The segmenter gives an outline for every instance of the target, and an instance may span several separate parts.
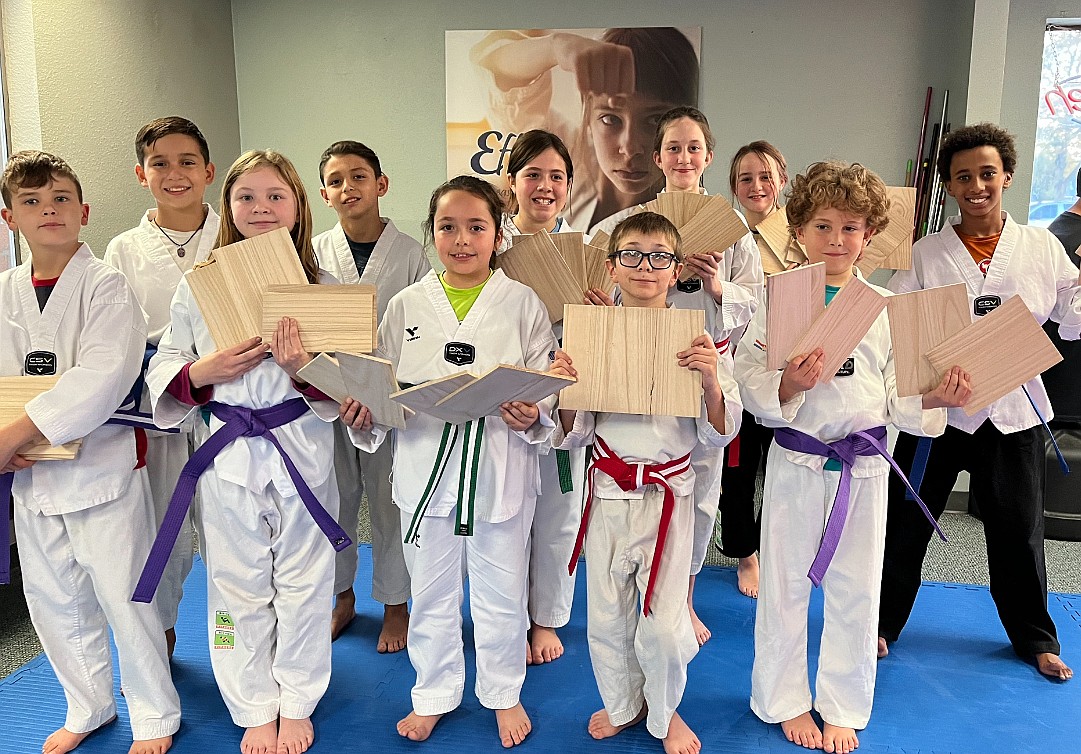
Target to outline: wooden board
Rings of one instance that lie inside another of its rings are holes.
[[[605,250],[605,254],[607,254],[610,240],[610,235],[603,231],[597,231],[588,241],[589,244],[598,248]]]
[[[809,326],[825,308],[825,268],[823,262],[771,275],[766,281],[767,301],[767,369],[774,370],[783,368],[787,362],[789,353]]]
[[[511,278],[526,285],[535,291],[546,307],[551,322],[557,322],[562,318],[564,304],[581,302],[583,293],[571,269],[566,263],[549,235],[542,230],[536,234],[528,236],[495,258],[495,265]]]
[[[722,196],[711,197],[708,204],[701,208],[687,224],[679,229],[685,257],[726,250],[741,239],[749,230],[737,213]],[[686,267],[679,277],[682,281],[692,276]]]
[[[414,411],[436,415],[433,410],[438,402],[460,388],[476,379],[476,375],[467,371],[463,371],[432,380],[392,393],[389,398]]]
[[[302,345],[308,353],[329,352],[368,353],[375,349],[377,319],[375,286],[366,284],[346,285],[269,285],[262,296],[261,315],[261,333],[265,342],[271,342],[281,317],[292,317],[298,321]]]
[[[788,228],[788,223],[785,208],[781,207],[770,214],[757,225],[756,229],[762,238],[778,257],[788,262],[789,246],[796,243]]]
[[[828,383],[867,333],[875,320],[886,307],[887,297],[880,294],[859,278],[853,277],[836,295],[829,306],[819,315],[788,354],[789,360],[798,354],[808,353],[816,348],[822,348],[824,352],[823,372],[819,382]]]
[[[521,401],[527,403],[535,403],[558,392],[568,385],[574,383],[575,379],[505,364],[500,364],[476,379],[464,385],[437,403],[435,409],[445,421],[460,423],[486,416],[500,416],[500,405],[509,401]]]
[[[651,211],[666,216],[679,230],[687,225],[696,214],[710,204],[717,197],[712,197],[695,192],[665,192],[657,195],[657,197],[644,205],[644,211]]]
[[[52,376],[10,376],[0,377],[0,428],[18,419],[24,414],[26,404],[42,393],[52,389],[59,379],[59,375]],[[83,440],[79,439],[64,445],[51,447],[46,439],[20,447],[19,454],[30,460],[70,460],[76,457]]]
[[[965,283],[956,284],[890,296],[887,302],[895,367],[897,392],[900,397],[921,395],[935,388],[941,379],[942,373],[934,367],[926,357],[927,352],[943,341],[964,329],[971,322]]]
[[[313,386],[340,404],[350,395],[349,391],[342,376],[340,365],[337,359],[325,353],[318,353],[313,360],[299,370],[297,374],[299,379]]]
[[[221,350],[261,334],[263,292],[270,285],[304,285],[308,282],[288,232],[283,228],[213,250],[212,261],[193,270],[187,278],[216,345]]]
[[[572,232],[574,233],[557,233],[550,236],[557,249],[572,273],[582,292],[586,289],[586,260],[582,233]]]
[[[897,187],[888,187],[887,192],[890,202],[890,208],[888,212],[889,222],[883,231],[873,236],[856,265],[866,278],[876,269],[886,266],[887,259],[894,264],[895,258],[903,263],[907,260],[907,267],[889,267],[893,269],[911,269],[911,251],[914,222],[915,188]]]
[[[1013,296],[996,309],[944,341],[927,353],[927,357],[940,375],[956,364],[968,372],[972,380],[973,392],[968,403],[964,407],[965,413],[971,416],[1061,361],[1062,357],[1033,316],[1020,296]]]
[[[615,285],[607,268],[606,262],[608,251],[604,249],[586,243],[583,249],[585,259],[586,289],[598,288],[607,292],[612,290]]]
[[[756,236],[756,245],[758,249],[764,274],[767,276],[783,272],[787,269],[787,262],[777,255],[769,245],[760,236]]]
[[[399,387],[394,372],[393,365],[390,361],[369,355],[338,352],[337,358],[348,395],[369,408],[376,423],[398,429],[405,429],[406,410],[402,404],[390,399],[390,395],[398,391]]]
[[[578,382],[561,391],[560,408],[633,414],[696,417],[701,413],[701,374],[679,366],[675,354],[686,349],[704,330],[704,313],[700,310],[657,309],[571,305],[565,311],[563,349],[570,355],[579,376]]]

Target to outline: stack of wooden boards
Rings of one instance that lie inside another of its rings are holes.
[[[288,230],[280,229],[213,250],[211,260],[195,268],[188,276],[189,284],[217,347],[224,350],[258,335],[270,342],[281,318],[287,316],[297,320],[303,347],[310,352],[341,351],[353,353],[371,352],[376,344],[376,290],[371,285],[313,285],[308,283]]]
[[[727,249],[749,232],[746,225],[727,200],[720,196],[709,196],[697,193],[677,192],[665,192],[643,205],[642,211],[656,212],[668,218],[680,233],[684,259]],[[678,279],[685,281],[693,276],[694,272],[685,266]]]
[[[26,404],[42,393],[52,389],[60,378],[59,376],[0,376],[0,426],[5,426],[18,419],[24,413]],[[19,450],[19,454],[28,459],[37,461],[56,460],[70,460],[75,458],[83,441],[79,439],[54,448],[45,440],[25,446]]]
[[[820,348],[824,350],[823,382],[829,382],[884,309],[888,309],[898,395],[902,397],[920,395],[935,388],[952,365],[961,366],[972,378],[973,394],[963,409],[971,416],[1062,360],[1060,355],[1019,296],[1012,297],[995,310],[973,322],[964,283],[884,297],[857,277],[849,281],[826,308],[824,300],[825,270],[821,263],[776,274],[767,279],[767,369],[780,369],[793,357]]]
[[[607,249],[584,243],[584,236],[580,233],[565,233],[549,234],[543,229],[535,234],[514,236],[512,247],[495,258],[495,265],[511,278],[532,288],[544,304],[552,323],[562,320],[564,304],[581,304],[586,290],[593,288],[609,289],[613,286],[605,265]]]

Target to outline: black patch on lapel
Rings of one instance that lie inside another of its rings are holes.
[[[44,351],[34,351],[27,354],[24,364],[24,374],[35,376],[54,375],[57,373],[57,358],[55,353]]]
[[[983,316],[998,308],[1001,304],[1001,297],[997,295],[987,295],[985,296],[979,296],[974,299],[973,306],[973,311],[976,316]]]
[[[686,293],[696,293],[702,289],[702,280],[698,278],[693,278],[686,281],[677,281],[676,288],[679,292]]]
[[[444,359],[449,363],[459,366],[467,365],[474,363],[476,354],[474,345],[458,342],[450,342],[445,345],[444,354]]]
[[[854,357],[849,357],[841,366],[836,373],[834,377],[843,377],[852,376],[854,373]]]

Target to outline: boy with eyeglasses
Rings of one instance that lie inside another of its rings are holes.
[[[605,707],[592,715],[588,730],[595,739],[610,737],[644,720],[651,735],[661,739],[668,754],[696,754],[702,748],[698,739],[676,711],[686,686],[687,666],[699,649],[686,605],[695,516],[693,494],[695,479],[690,452],[700,444],[722,448],[737,434],[742,410],[729,356],[719,354],[712,337],[703,331],[684,351],[671,355],[681,366],[702,373],[703,407],[697,419],[563,410],[552,443],[560,449],[595,445],[589,473],[591,482],[580,535],[588,562],[588,640],[595,677]],[[624,219],[612,232],[607,268],[621,292],[622,306],[667,309],[666,297],[682,268],[681,239],[672,223],[659,214],[643,212]],[[557,350],[551,372],[577,376],[569,355]],[[570,565],[577,562],[577,548]]]

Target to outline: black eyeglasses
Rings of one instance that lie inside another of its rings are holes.
[[[637,250],[626,249],[614,252],[608,255],[608,259],[617,259],[620,265],[629,268],[638,268],[645,257],[647,259],[652,270],[665,270],[670,268],[677,260],[676,256],[669,252],[656,251],[647,253]]]

